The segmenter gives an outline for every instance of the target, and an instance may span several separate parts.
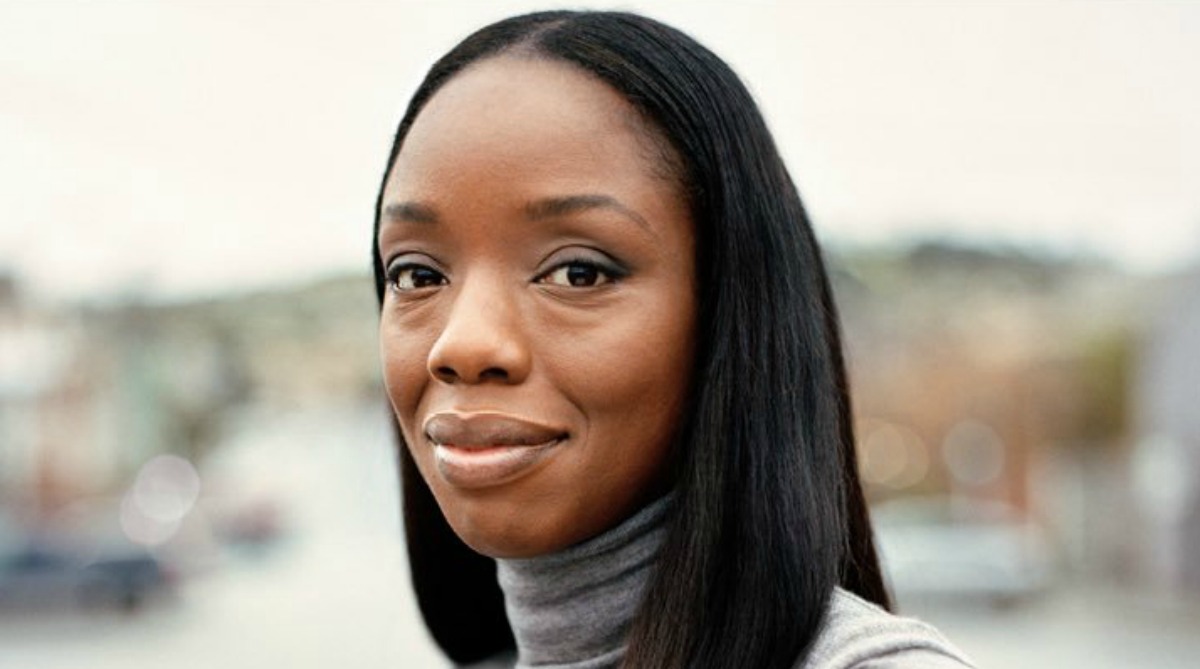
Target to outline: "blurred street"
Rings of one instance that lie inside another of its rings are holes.
[[[307,668],[439,667],[445,665],[426,638],[407,584],[393,462],[382,406],[373,410],[299,413],[271,425],[272,440],[251,433],[226,454],[227,460],[250,477],[285,479],[291,529],[288,537],[259,551],[229,554],[200,574],[185,575],[177,592],[129,614],[105,611],[47,612],[43,614],[0,610],[0,669],[109,668],[131,669],[169,666],[179,669],[274,667]]]
[[[402,573],[403,564],[394,542],[380,538],[298,551],[271,563],[247,564],[189,585],[175,601],[158,604],[131,616],[112,614],[0,618],[0,667],[26,669],[148,669],[169,666],[180,669],[287,667],[300,668],[447,667],[423,632]],[[1200,648],[1200,608],[1154,604],[1115,592],[1077,588],[1057,590],[1043,599],[1005,610],[962,604],[909,606],[904,611],[932,622],[984,667],[1060,668],[1085,666],[1095,669],[1152,666],[1161,669],[1193,667]]]
[[[1079,586],[1060,588],[1043,599],[1008,609],[946,604],[905,607],[904,613],[930,621],[972,657],[981,669],[1009,667],[1038,668],[1088,667],[1092,669],[1109,669],[1148,666],[1164,669],[1195,667],[1200,648],[1200,607],[1196,603],[1169,605],[1149,601],[1129,593]]]
[[[101,613],[33,616],[8,614],[0,617],[0,667],[11,669],[95,668],[132,669],[170,666],[178,669],[276,667],[314,668],[343,667],[435,667],[444,665],[426,641],[408,597],[401,593],[397,543],[386,538],[296,553],[258,564],[246,564],[188,584],[173,601],[156,602],[133,614]]]
[[[185,578],[176,593],[129,614],[105,611],[54,612],[0,611],[0,669],[157,669],[164,666],[183,669],[286,667],[290,669],[448,667],[426,636],[407,581],[390,447],[382,409],[344,412],[310,412],[272,425],[273,439],[248,438],[228,457],[250,476],[286,476],[295,521],[291,537],[263,552],[228,556],[206,571]],[[1060,582],[1041,595],[999,608],[977,600],[900,599],[901,612],[932,622],[984,667],[1090,667],[1094,669],[1143,666],[1165,669],[1191,667],[1200,653],[1200,606],[1137,594]],[[255,461],[265,463],[269,471],[256,469]]]

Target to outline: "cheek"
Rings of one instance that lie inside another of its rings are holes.
[[[385,313],[380,324],[380,350],[385,390],[407,440],[411,442],[413,425],[422,393],[429,379],[426,363],[432,340],[429,336],[423,335],[421,331],[403,330],[390,322]]]
[[[574,339],[573,346],[559,348],[554,366],[560,373],[557,385],[587,415],[590,429],[608,438],[618,438],[632,449],[636,443],[645,448],[669,440],[678,422],[690,383],[694,343],[694,317],[690,300],[659,303],[642,313],[639,318],[615,319],[582,341]]]

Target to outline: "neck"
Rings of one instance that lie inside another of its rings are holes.
[[[624,654],[625,640],[665,534],[665,518],[671,497],[667,496],[650,504],[614,528],[583,543],[553,554],[524,559],[501,559],[497,561],[499,583],[504,593],[506,609],[517,645],[519,667],[594,668],[618,666]]]

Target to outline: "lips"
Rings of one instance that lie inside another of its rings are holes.
[[[520,477],[534,468],[569,436],[564,429],[507,414],[488,412],[473,413],[459,412],[443,412],[429,416],[424,425],[424,433],[432,444],[437,468],[442,477],[452,485],[463,488],[480,488],[503,484]]]

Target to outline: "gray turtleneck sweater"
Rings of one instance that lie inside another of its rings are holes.
[[[669,497],[656,501],[611,530],[562,552],[530,559],[498,559],[498,577],[517,645],[516,669],[616,669],[623,659],[627,634],[664,537]],[[795,669],[960,669],[974,665],[932,627],[919,621],[896,616],[838,587],[833,594],[821,632],[806,659]],[[478,666],[483,667],[513,667],[512,658]]]

